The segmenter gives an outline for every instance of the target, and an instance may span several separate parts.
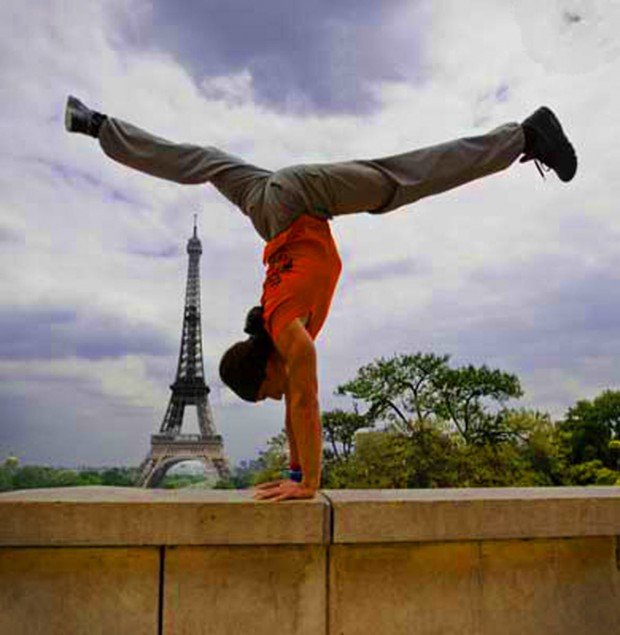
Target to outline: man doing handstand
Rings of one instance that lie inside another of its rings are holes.
[[[542,106],[521,123],[507,123],[483,135],[454,140],[446,143],[378,159],[290,166],[273,172],[245,162],[215,147],[172,143],[125,122],[89,109],[75,97],[68,98],[65,114],[66,130],[96,137],[105,154],[120,163],[149,174],[183,184],[211,183],[246,215],[266,243],[263,255],[266,272],[260,304],[248,313],[245,330],[250,337],[228,348],[220,363],[220,378],[241,398],[252,403],[268,398],[285,401],[285,425],[290,451],[290,478],[259,485],[254,498],[277,500],[313,497],[320,485],[322,446],[315,340],[327,316],[342,264],[327,221],[336,216],[364,212],[381,214],[507,168],[521,155],[521,162],[533,160],[541,173],[540,163],[555,171],[561,181],[571,181],[578,167],[575,152],[552,110]]]

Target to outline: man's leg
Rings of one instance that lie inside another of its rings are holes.
[[[326,164],[294,166],[274,173],[272,180],[278,181],[289,190],[297,190],[308,212],[326,218],[365,211],[383,213],[505,169],[523,153],[522,161],[533,159],[554,169],[562,181],[573,179],[577,165],[574,149],[564,134],[558,120],[549,109],[542,107],[522,123],[508,123],[482,135],[460,139],[398,155],[378,159]]]
[[[460,139],[398,155],[378,159],[295,166],[274,173],[272,178],[280,181],[285,187],[297,189],[310,213],[327,218],[366,211],[373,213],[383,213],[414,202],[422,198],[448,190],[470,181],[505,169],[524,152],[524,135],[520,125],[515,123],[505,125],[481,136]]]
[[[464,138],[398,155],[369,161],[368,164],[380,171],[395,185],[393,197],[381,207],[367,211],[374,213],[383,213],[414,202],[425,197],[443,192],[477,179],[506,169],[523,153],[525,140],[522,126],[516,123],[509,123],[494,129],[487,134]]]
[[[211,182],[221,193],[250,217],[258,232],[263,235],[261,208],[262,193],[271,172],[248,163],[215,147],[171,142],[123,121],[90,110],[74,98],[69,98],[66,115],[66,126],[69,131],[81,132],[97,138],[102,149],[109,157],[122,164],[151,175],[182,184],[197,184]]]
[[[197,184],[209,182],[224,190],[224,195],[237,205],[242,207],[250,189],[258,181],[263,181],[270,175],[270,171],[248,164],[236,157],[211,146],[203,146],[181,143],[174,143],[151,134],[133,125],[114,118],[109,117],[102,123],[99,134],[99,142],[104,152],[113,159],[125,165],[157,177],[184,184]]]

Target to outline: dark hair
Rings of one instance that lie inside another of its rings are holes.
[[[247,339],[236,343],[225,352],[220,361],[219,371],[222,381],[234,391],[238,396],[247,401],[256,402],[259,389],[266,376],[267,361],[273,349],[273,343],[264,326],[263,317],[263,310],[262,306],[255,306],[247,313],[244,331],[251,336]]]

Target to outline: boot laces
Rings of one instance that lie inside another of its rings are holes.
[[[545,174],[547,172],[551,171],[551,168],[539,160],[535,158],[534,159],[534,163],[538,171],[543,179],[544,180],[546,179]]]

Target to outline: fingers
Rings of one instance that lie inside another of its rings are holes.
[[[293,499],[300,499],[313,498],[316,494],[315,490],[303,487],[297,483],[289,480],[280,481],[272,483],[272,487],[259,489],[253,494],[253,498],[259,500],[265,500],[271,502],[275,502]]]
[[[276,496],[269,500],[269,502],[277,502],[293,498],[295,498],[283,493]]]
[[[255,492],[252,497],[257,500],[270,500],[277,496],[279,496],[281,493],[278,488],[272,488],[270,489],[266,489],[260,490]]]
[[[253,496],[254,499],[263,500],[275,500],[276,498],[281,499],[281,497],[287,495],[287,489],[285,486],[286,480],[280,480],[262,484],[256,487]]]
[[[253,489],[258,490],[266,490],[271,489],[278,486],[282,483],[285,482],[285,479],[279,479],[281,480],[272,481],[259,484],[253,487]]]

